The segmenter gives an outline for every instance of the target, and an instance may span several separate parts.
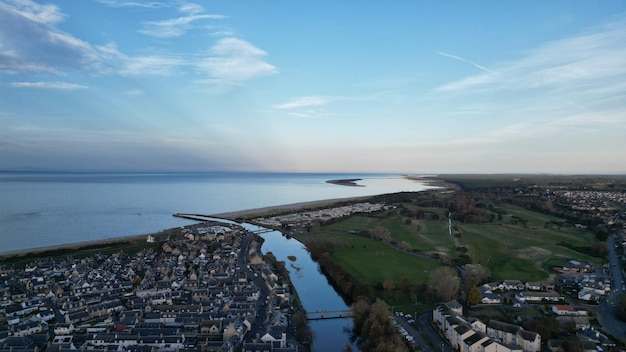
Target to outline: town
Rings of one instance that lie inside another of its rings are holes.
[[[281,272],[261,250],[262,238],[236,223],[211,220],[198,215],[174,214],[195,219],[202,222],[181,229],[179,236],[160,238],[150,235],[146,241],[152,245],[136,253],[117,252],[110,255],[99,254],[83,258],[36,259],[22,270],[8,265],[0,267],[0,350],[23,351],[63,351],[77,349],[93,350],[160,351],[190,350],[213,351],[296,351],[305,349],[299,330],[306,330],[306,316],[295,323],[299,308],[286,271]],[[622,263],[624,236],[621,229],[607,239],[608,266],[577,259],[564,260],[552,266],[553,279],[533,282],[523,282],[514,278],[477,285],[480,300],[470,303],[476,307],[499,306],[506,310],[536,310],[540,315],[556,317],[560,325],[572,328],[586,351],[615,348],[616,343],[597,328],[609,331],[616,320],[606,320],[607,315],[613,316],[619,293],[625,290],[622,273]],[[410,314],[390,313],[395,325],[410,347],[427,350],[430,343],[421,338],[424,328],[438,330],[439,338],[452,348],[463,352],[510,352],[567,351],[569,341],[558,339],[543,341],[539,333],[509,322],[464,315],[464,304],[454,301],[436,304],[425,326]],[[359,213],[364,214],[393,210],[395,205],[362,202],[353,204],[257,217],[247,220],[253,223],[294,233],[305,232],[316,224],[327,223]],[[623,223],[623,215],[614,204],[623,202],[623,197],[612,192],[567,192],[548,193],[553,201],[571,204],[571,210],[597,213],[610,225]]]
[[[1,268],[0,303],[2,307],[2,330],[0,334],[0,347],[12,350],[36,350],[57,351],[79,349],[97,350],[170,351],[187,349],[209,351],[297,351],[298,347],[293,337],[287,338],[293,314],[291,288],[264,259],[260,251],[260,243],[254,234],[235,224],[205,222],[184,228],[182,237],[163,240],[162,250],[145,249],[135,254],[117,253],[109,256],[101,255],[85,258],[44,259],[35,261],[21,271],[5,265]]]

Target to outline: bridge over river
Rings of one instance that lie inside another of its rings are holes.
[[[353,316],[351,310],[347,309],[348,310],[323,310],[307,312],[306,317],[307,320],[316,320],[335,319],[339,319],[350,318]]]

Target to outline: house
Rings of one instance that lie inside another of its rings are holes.
[[[481,352],[482,343],[490,339],[485,333],[475,332],[471,335],[462,341],[463,343],[460,349],[460,352]]]
[[[485,293],[482,298],[481,301],[483,304],[500,304],[501,302],[501,295],[497,294],[489,293]]]
[[[588,314],[588,312],[586,308],[580,306],[562,305],[553,305],[552,310],[555,314],[560,315],[580,316],[584,316]]]
[[[453,310],[447,304],[439,303],[433,311],[433,319],[442,334],[450,343],[450,344],[461,352],[500,352],[504,351],[509,352],[536,352],[540,351],[541,345],[541,336],[535,332],[525,330],[519,326],[492,320],[485,324],[474,317],[470,324],[464,317]]]
[[[26,323],[19,324],[11,328],[13,336],[26,336],[34,334],[39,333],[47,329],[48,325],[44,322],[35,321],[25,322]]]
[[[486,283],[482,285],[478,288],[481,290],[481,293],[492,293],[496,291],[500,291],[504,288],[503,287],[502,283],[498,281],[497,281]]]
[[[261,337],[261,341],[269,343],[279,342],[281,348],[286,347],[286,331],[284,326],[270,326],[265,334]]]
[[[527,282],[525,285],[525,289],[535,291],[543,291],[554,290],[555,287],[554,284],[546,282],[547,281],[536,281],[534,282]]]
[[[516,325],[498,321],[491,319],[487,325],[487,335],[498,339],[505,344],[520,346],[523,351],[528,352],[537,352],[541,350],[541,336],[536,332],[525,330],[521,327]]]
[[[588,317],[582,316],[560,316],[556,318],[556,319],[559,324],[565,329],[565,328],[569,329],[573,326],[576,330],[585,329],[590,329],[591,325]]]
[[[487,335],[497,338],[501,341],[506,344],[516,344],[516,333],[521,327],[516,325],[498,321],[491,319],[487,324]]]
[[[526,302],[536,302],[547,301],[556,302],[565,300],[563,296],[554,291],[539,292],[535,291],[524,291],[519,293],[515,296],[519,301]]]
[[[519,291],[524,289],[525,285],[519,280],[504,280],[502,284],[503,288],[503,289],[511,291]]]
[[[587,261],[581,261],[570,259],[571,260],[561,262],[557,264],[553,267],[554,270],[563,273],[582,273],[593,272],[594,270],[593,264]]]
[[[206,320],[200,323],[200,333],[202,334],[215,335],[221,335],[223,330],[222,325],[223,320]]]
[[[579,300],[590,301],[598,301],[601,299],[602,295],[596,290],[592,288],[584,288],[579,291],[577,295]]]
[[[515,345],[506,344],[490,339],[484,341],[481,345],[481,352],[522,352],[521,346]]]
[[[548,352],[565,352],[569,347],[570,342],[566,340],[556,339],[549,339],[546,345]],[[590,341],[581,341],[581,352],[595,352],[602,351],[596,345],[596,344]]]

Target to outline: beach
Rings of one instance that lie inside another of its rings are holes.
[[[234,220],[244,218],[248,218],[261,217],[276,213],[295,212],[313,208],[319,208],[333,205],[340,202],[353,201],[370,198],[370,196],[366,196],[362,197],[357,197],[341,198],[322,200],[302,202],[287,204],[251,209],[227,212],[216,214],[212,214],[209,216],[229,220]]]
[[[0,252],[0,260],[5,260],[11,258],[20,258],[29,255],[39,255],[48,252],[55,252],[66,251],[69,256],[72,252],[91,247],[105,247],[109,245],[117,245],[125,242],[147,240],[148,236],[177,229],[173,228],[158,232],[110,238],[104,239],[48,246],[19,250]],[[316,208],[328,206],[341,202],[353,200],[357,200],[370,197],[352,197],[303,202],[287,204],[235,211],[216,214],[207,214],[208,217],[214,217],[218,219],[233,220],[244,218],[249,218],[260,217],[271,214],[300,211],[311,208]]]
[[[365,199],[374,195],[406,191],[420,191],[426,189],[423,185],[445,187],[436,177],[422,177],[405,175],[393,177],[351,177],[323,178],[330,175],[288,175],[256,174],[252,177],[236,174],[223,176],[200,175],[190,180],[188,175],[169,175],[164,179],[151,175],[143,175],[136,179],[123,174],[108,175],[103,180],[99,175],[81,174],[77,176],[53,175],[36,182],[30,182],[27,175],[20,179],[2,184],[9,198],[21,201],[4,204],[7,209],[12,209],[1,222],[4,245],[0,246],[0,259],[38,253],[45,256],[47,252],[67,251],[69,255],[80,248],[118,244],[127,241],[138,241],[160,232],[182,227],[193,222],[174,220],[174,213],[196,213],[205,216],[239,221],[288,212],[295,212],[329,206],[341,202]],[[47,196],[48,201],[54,200],[54,207],[47,206],[39,200],[39,193],[51,191]],[[367,186],[363,187],[348,186],[357,179]],[[417,184],[399,183],[397,179],[414,180]],[[270,198],[276,205],[263,206]],[[336,181],[335,186],[329,185],[328,180]],[[77,182],[74,178],[79,176],[82,182]],[[241,210],[221,211],[228,208]],[[314,201],[298,201],[307,198]]]

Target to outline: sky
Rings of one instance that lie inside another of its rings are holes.
[[[285,172],[363,172],[429,174],[452,173],[509,173],[626,174],[626,4],[623,0],[487,1],[235,1],[82,0],[58,1],[0,0],[0,170],[240,171]]]

